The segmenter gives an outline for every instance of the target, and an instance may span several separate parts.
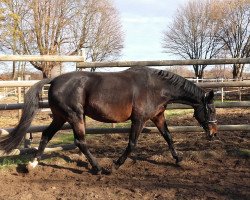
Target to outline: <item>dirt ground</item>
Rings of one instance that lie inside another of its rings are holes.
[[[172,133],[175,143],[176,149],[183,154],[183,161],[178,165],[176,165],[170,154],[163,138],[158,134],[141,134],[136,151],[133,154],[118,170],[114,170],[109,174],[93,175],[90,170],[90,166],[87,162],[85,158],[80,155],[77,149],[69,151],[58,152],[45,155],[43,160],[38,167],[26,174],[21,166],[16,166],[0,169],[0,199],[37,200],[44,199],[48,200],[85,199],[115,199],[160,199],[221,199],[250,199],[250,163],[249,159],[250,141],[250,132],[227,132],[220,132],[217,139],[213,141],[208,141],[205,137],[205,133]],[[91,151],[97,158],[101,166],[110,171],[113,161],[122,153],[126,146],[128,139],[126,135],[118,134],[89,137],[88,142]],[[220,124],[250,124],[250,109],[218,109],[218,120]],[[169,125],[197,125],[191,113],[182,116],[172,117],[168,120]]]

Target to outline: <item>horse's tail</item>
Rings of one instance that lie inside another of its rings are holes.
[[[0,138],[0,150],[2,150],[6,152],[7,153],[11,151],[12,149],[17,148],[23,139],[28,129],[29,128],[34,117],[37,112],[37,110],[39,107],[39,94],[42,89],[44,85],[50,83],[52,79],[48,78],[49,79],[44,79],[40,81],[31,87],[25,95],[24,102],[21,119],[20,120],[18,124],[8,135],[1,137]]]

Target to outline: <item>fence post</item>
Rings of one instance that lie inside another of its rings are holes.
[[[242,95],[241,91],[242,87],[238,87],[239,99],[240,102],[242,99]],[[242,77],[237,80],[242,81],[243,81],[243,78]]]
[[[32,133],[26,133],[24,143],[24,148],[31,148],[31,144],[32,140],[33,136],[32,138]],[[31,76],[29,75],[25,75],[24,78],[24,80],[30,80],[31,78]],[[27,91],[28,91],[28,87],[25,87],[24,92],[23,96],[24,94],[24,97]]]
[[[222,86],[221,91],[221,102],[224,102],[224,88]],[[221,82],[224,82],[224,80],[225,79],[221,78]]]
[[[18,94],[18,103],[21,103],[21,95],[22,97],[21,92],[22,88],[20,87],[17,88]],[[18,113],[18,119],[20,119],[21,115],[21,111],[19,108]],[[18,77],[18,81],[21,81],[21,77]]]
[[[6,97],[8,92],[7,87],[4,87],[4,97]]]
[[[199,83],[199,79],[200,78],[196,77],[196,83]]]
[[[31,75],[25,75],[24,78],[25,81],[30,80],[31,80]],[[25,88],[24,92],[26,93],[28,91],[29,87],[25,87]],[[24,94],[24,95],[25,95],[26,94]]]
[[[239,100],[240,102],[242,100],[241,89],[242,88],[238,87]]]

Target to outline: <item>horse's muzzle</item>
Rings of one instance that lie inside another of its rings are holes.
[[[209,140],[212,140],[217,134],[217,129],[218,131],[217,126],[217,122],[216,121],[212,121],[208,123],[208,130],[205,132],[207,132],[207,136]]]

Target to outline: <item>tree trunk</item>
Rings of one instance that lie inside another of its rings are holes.
[[[200,65],[193,65],[193,66],[195,73],[195,77],[199,79],[203,79],[204,74],[204,70],[202,66],[201,68]],[[199,80],[200,83],[202,80]]]
[[[204,70],[202,69],[200,69],[199,72],[198,77],[199,79],[203,79],[204,74]]]
[[[50,78],[51,76],[51,69],[45,69],[47,68],[43,69],[42,74],[43,72],[43,78]]]
[[[240,78],[242,79],[245,65],[243,63],[240,71]]]
[[[17,75],[16,66],[16,61],[13,61],[12,70],[12,80],[16,79]]]
[[[233,79],[235,79],[235,80],[239,78],[243,75],[242,72],[243,74],[242,70],[243,72],[243,66],[245,65],[241,64],[233,64]]]
[[[197,78],[199,74],[198,65],[193,65],[193,67],[195,74],[196,79]]]
[[[50,65],[50,63],[45,63],[41,64],[44,65],[40,68],[42,68],[43,78],[50,78],[51,76],[51,71],[53,67],[53,66]]]

